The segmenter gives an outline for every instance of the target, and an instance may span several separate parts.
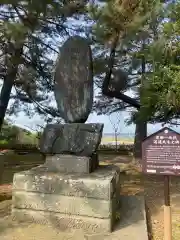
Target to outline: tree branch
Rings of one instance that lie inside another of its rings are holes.
[[[116,34],[116,36],[112,46],[109,60],[108,69],[108,70],[104,79],[102,87],[102,94],[106,95],[107,96],[112,98],[116,98],[121,100],[125,102],[138,109],[140,109],[140,103],[139,103],[134,99],[122,93],[115,90],[111,90],[109,89],[109,85],[112,73],[112,71],[114,63],[115,58],[116,48],[118,42],[119,36],[119,34]]]
[[[49,45],[44,42],[39,38],[33,35],[31,35],[31,37],[38,41],[40,43],[48,48],[58,54],[59,52],[55,49],[53,48]]]

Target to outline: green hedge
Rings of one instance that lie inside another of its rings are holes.
[[[98,153],[103,154],[109,155],[107,154],[114,155],[128,155],[133,153],[134,145],[119,145],[116,150],[116,146],[110,145],[100,145],[98,149]]]
[[[35,152],[39,151],[39,150],[38,146],[33,144],[34,145],[30,144],[0,144],[0,149],[2,150],[11,149],[9,150],[20,151],[35,151]]]
[[[133,151],[134,146],[133,144],[129,145],[131,144],[126,144],[118,145],[116,150],[116,146],[114,145],[109,145],[111,144],[107,145],[107,144],[105,145],[101,145],[99,146],[99,150],[110,151],[121,151],[119,152],[124,151]]]
[[[39,152],[39,148],[38,145],[32,144],[4,144],[0,143],[0,149],[3,150],[9,149],[12,150],[19,152],[21,151],[38,152]],[[118,146],[117,150],[115,145],[110,145],[110,144],[108,145],[99,145],[98,151],[101,152],[110,152],[125,153],[132,152],[133,150],[134,145],[127,145],[123,144]]]

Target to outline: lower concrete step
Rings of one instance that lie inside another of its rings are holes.
[[[111,218],[102,219],[96,218],[79,216],[75,215],[70,215],[59,213],[50,212],[44,211],[38,211],[27,209],[21,209],[13,208],[12,211],[12,215],[14,220],[18,220],[20,222],[24,222],[26,221],[30,223],[35,223],[39,224],[48,225],[55,227],[61,231],[65,231],[69,229],[82,229],[85,233],[89,234],[98,233],[103,233],[112,232],[113,228],[113,226]]]
[[[90,198],[82,197],[75,197],[67,196],[52,194],[48,194],[36,193],[21,191],[14,191],[12,199],[13,207],[21,209],[27,209],[47,211],[60,213],[78,215],[91,217],[102,218],[111,218],[113,214],[114,210],[116,210],[117,203],[118,199],[114,198],[110,200],[106,200]]]

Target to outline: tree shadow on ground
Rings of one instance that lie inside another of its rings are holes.
[[[121,201],[120,208],[120,221],[117,222],[115,229],[115,231],[119,230],[133,224],[137,224],[141,221],[146,221],[145,218],[145,212],[144,197],[142,196],[129,196],[123,195],[125,196],[120,196]]]
[[[153,239],[153,234],[154,228],[158,229],[158,227],[162,229],[163,219],[164,194],[164,180],[163,176],[160,176],[150,175],[145,177],[144,178],[144,192],[146,204],[147,222],[147,226],[149,230],[150,235],[149,238],[150,240]],[[178,179],[178,177],[171,177],[170,186],[170,193],[172,212],[172,221],[176,220],[176,215],[175,213],[179,212],[180,208],[180,183]]]

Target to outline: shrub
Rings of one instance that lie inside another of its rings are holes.
[[[99,149],[106,150],[106,149],[109,150],[115,150],[116,148],[116,146],[111,144],[106,144],[102,145],[99,145]],[[132,145],[128,144],[127,145],[123,144],[124,145],[119,145],[117,149],[120,150],[129,150],[133,149],[133,145],[134,147],[133,143]]]
[[[14,150],[15,152],[20,151],[28,151],[39,152],[39,149],[37,145],[31,144],[0,144],[0,148],[1,150],[8,149]]]
[[[102,151],[112,151],[121,152],[119,153],[124,152],[132,152],[134,147],[133,143],[132,145],[128,144],[124,144],[118,145],[117,149],[116,150],[116,146],[111,144],[105,144],[103,145],[99,145],[99,150]]]

